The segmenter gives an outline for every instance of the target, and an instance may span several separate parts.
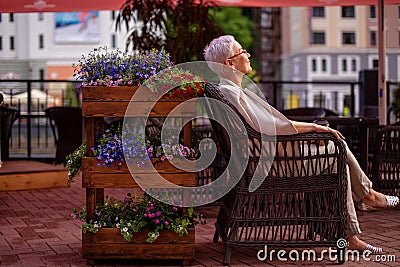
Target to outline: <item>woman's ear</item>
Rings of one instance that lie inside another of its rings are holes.
[[[232,66],[233,64],[231,59],[226,59],[224,63],[229,66]]]

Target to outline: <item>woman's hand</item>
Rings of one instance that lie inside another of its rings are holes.
[[[293,125],[299,133],[319,132],[325,132],[332,133],[336,138],[344,140],[345,138],[339,131],[328,127],[329,126],[322,126],[315,123],[302,122],[296,121],[291,121]]]
[[[340,131],[333,129],[328,126],[323,126],[316,124],[315,123],[316,128],[316,132],[326,132],[331,133],[336,136],[337,139],[341,139],[344,140],[345,138],[340,132]]]

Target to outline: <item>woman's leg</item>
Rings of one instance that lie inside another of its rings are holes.
[[[372,183],[361,168],[358,162],[355,158],[353,154],[350,150],[346,144],[347,154],[347,163],[349,167],[350,173],[350,178],[351,186],[352,190],[357,197],[361,199],[364,203],[371,206],[375,208],[384,208],[388,206],[388,201],[387,197],[383,194],[372,189]],[[394,207],[394,206],[398,205],[398,197],[393,197],[392,203],[389,204]]]

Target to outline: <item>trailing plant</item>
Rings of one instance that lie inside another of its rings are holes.
[[[115,198],[106,196],[106,201],[96,205],[95,215],[94,219],[87,222],[82,225],[82,229],[83,233],[91,232],[95,233],[102,228],[115,228],[119,229],[121,234],[126,241],[131,242],[134,233],[141,232],[145,229],[149,231],[146,242],[151,243],[157,239],[163,230],[169,230],[175,232],[178,236],[182,236],[188,233],[188,228],[194,224],[194,212],[193,208],[187,208],[184,212],[182,207],[170,205],[159,201],[146,194],[141,195],[128,193],[123,201],[116,200]],[[74,209],[71,216],[76,219],[86,220],[87,216],[85,209],[80,210]],[[205,223],[204,216],[201,216],[201,223]]]

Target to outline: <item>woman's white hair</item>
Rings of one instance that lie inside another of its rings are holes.
[[[224,77],[224,73],[228,70],[225,69],[228,68],[225,64],[225,60],[232,55],[233,47],[235,39],[232,35],[224,35],[214,39],[205,47],[204,52],[204,57],[210,69],[214,72],[219,76]]]
[[[216,62],[219,63],[224,64],[225,60],[232,54],[233,46],[235,39],[232,35],[224,35],[214,39],[208,44],[204,50],[204,57],[206,61]]]

